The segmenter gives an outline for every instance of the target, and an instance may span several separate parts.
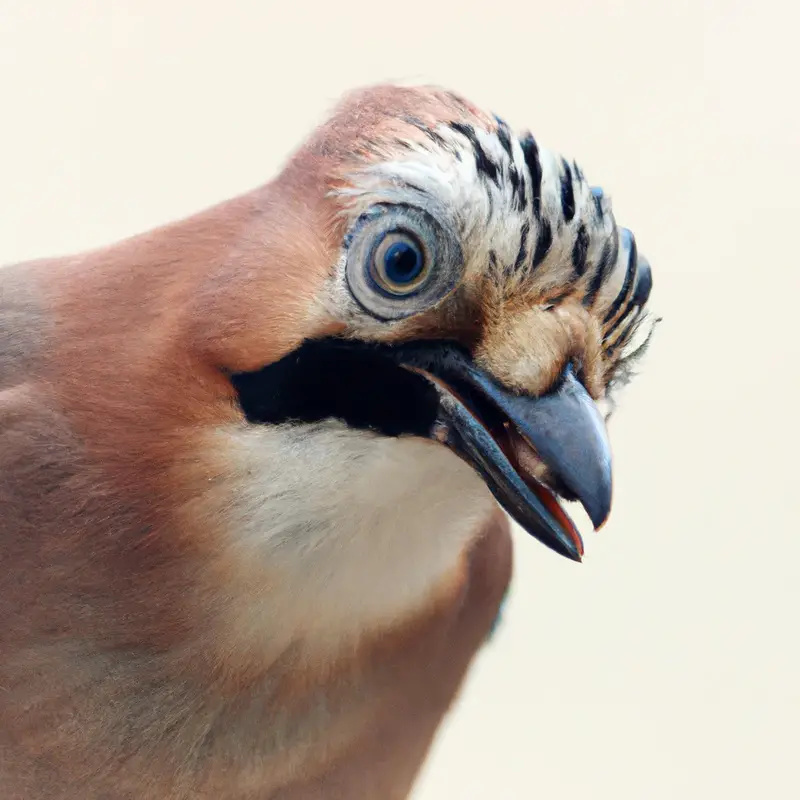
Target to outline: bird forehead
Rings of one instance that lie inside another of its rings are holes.
[[[616,228],[608,198],[591,189],[579,167],[551,150],[539,147],[531,135],[517,136],[502,120],[429,120],[404,113],[402,121],[405,127],[358,150],[333,192],[342,204],[343,213],[350,224],[376,204],[407,204],[423,207],[457,233],[465,258],[464,281],[488,279],[507,296],[523,291],[527,300],[543,300],[551,289],[562,290],[581,277],[580,268],[590,261],[598,262]],[[576,272],[576,245],[582,262]]]
[[[633,235],[616,224],[609,197],[597,187],[590,185],[578,163],[540,145],[531,133],[514,130],[500,118],[480,110],[456,94],[438,88],[386,86],[359,90],[348,96],[299,153],[287,175],[306,191],[299,194],[303,206],[313,205],[321,188],[324,199],[324,224],[315,227],[330,237],[323,250],[333,264],[315,296],[324,314],[342,324],[345,334],[389,341],[452,333],[471,343],[487,338],[489,326],[505,338],[541,351],[542,325],[554,328],[547,363],[557,364],[582,337],[602,341],[598,351],[617,358],[645,304],[648,269],[640,269]],[[448,292],[431,304],[392,319],[367,313],[352,296],[347,279],[348,270],[366,269],[368,247],[349,249],[362,222],[386,206],[420,208],[453,238],[459,252],[459,275]],[[527,311],[555,309],[561,311],[553,320]]]

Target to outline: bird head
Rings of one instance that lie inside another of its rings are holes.
[[[293,427],[315,442],[318,463],[342,464],[352,458],[351,444],[416,440],[413,469],[421,476],[429,459],[442,474],[461,460],[482,480],[499,503],[526,531],[563,556],[580,561],[584,548],[578,531],[556,498],[580,501],[595,527],[603,525],[612,507],[612,467],[603,408],[627,372],[651,287],[651,272],[630,231],[616,224],[608,195],[588,182],[578,164],[539,146],[530,133],[516,134],[505,122],[449,92],[434,88],[373,87],[350,94],[289,161],[263,200],[281,222],[271,235],[283,243],[274,275],[282,311],[305,329],[301,342],[267,364],[257,347],[236,347],[236,364],[227,363],[241,408],[250,424]],[[375,502],[386,490],[398,502],[415,502],[382,483],[369,492]]]
[[[92,465],[93,519],[69,518],[80,530],[113,528],[114,541],[137,542],[148,531],[139,554],[168,550],[157,562],[194,576],[219,563],[225,591],[213,607],[231,606],[243,642],[262,629],[265,592],[269,594],[270,639],[332,640],[397,623],[445,585],[471,542],[497,513],[498,502],[527,532],[564,557],[581,560],[582,537],[559,501],[579,501],[597,528],[608,518],[612,497],[611,456],[603,410],[627,375],[645,317],[652,275],[630,232],[616,224],[607,194],[589,184],[579,167],[458,96],[439,88],[380,86],[350,92],[267,184],[198,214],[90,253],[25,268],[37,281],[38,301],[58,323],[27,327],[48,381]],[[183,565],[177,551],[188,544],[203,551],[196,571]],[[163,593],[177,582],[171,573],[157,582]]]
[[[602,407],[629,371],[652,282],[630,232],[616,225],[607,195],[589,185],[580,168],[444,89],[382,86],[352,92],[264,186],[189,217],[92,252],[4,267],[0,289],[0,392],[2,398],[0,591],[0,713],[18,747],[0,778],[14,796],[51,795],[70,785],[92,798],[141,789],[144,775],[158,796],[282,794],[289,782],[307,794],[323,771],[362,778],[384,761],[394,787],[408,784],[408,741],[417,760],[490,623],[510,574],[509,530],[497,502],[526,530],[557,553],[579,561],[584,545],[559,500],[578,500],[599,528],[612,507],[611,457]],[[355,752],[371,766],[352,768]]]

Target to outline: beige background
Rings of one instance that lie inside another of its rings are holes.
[[[800,742],[800,537],[798,530],[798,275],[798,13],[787,0],[563,0],[483,3],[468,10],[455,0],[252,2],[201,0],[0,0],[0,262],[92,247],[202,208],[266,180],[345,89],[390,78],[447,84],[535,133],[541,142],[579,158],[591,180],[612,191],[617,218],[634,230],[655,271],[653,306],[665,317],[641,377],[625,394],[612,430],[617,469],[615,513],[601,536],[588,535],[588,557],[582,567],[551,555],[533,540],[518,536],[516,576],[504,626],[478,661],[459,705],[443,730],[417,790],[417,800],[508,798],[800,798],[800,779],[793,765]]]

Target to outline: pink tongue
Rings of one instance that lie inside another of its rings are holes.
[[[502,438],[498,437],[498,442],[515,468],[526,484],[574,542],[580,554],[584,555],[584,547],[582,539],[575,525],[560,505],[555,496],[536,476],[543,471],[543,464],[532,447],[508,422],[504,427]]]
[[[521,474],[525,477],[538,481],[544,470],[544,466],[533,447],[507,423],[506,428],[509,446],[513,453]]]

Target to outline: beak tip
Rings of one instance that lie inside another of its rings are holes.
[[[610,515],[610,507],[603,507],[589,513],[590,519],[594,529],[597,533],[604,527],[607,522]]]
[[[559,542],[558,546],[554,546],[550,542],[549,546],[561,555],[572,561],[580,563],[583,559],[584,553],[584,549],[583,542],[579,534],[576,532],[568,538],[564,537],[559,537]]]
[[[583,547],[579,548],[575,546],[563,549],[560,554],[564,556],[570,560],[577,563],[582,563],[584,554],[583,551]]]
[[[588,496],[584,496],[581,500],[585,510],[591,521],[595,531],[599,531],[607,522],[611,512],[612,504],[612,496],[611,473],[609,467],[601,478],[596,483],[597,489]]]
[[[608,519],[608,515],[600,519],[591,518],[594,533],[600,533],[606,524]]]

